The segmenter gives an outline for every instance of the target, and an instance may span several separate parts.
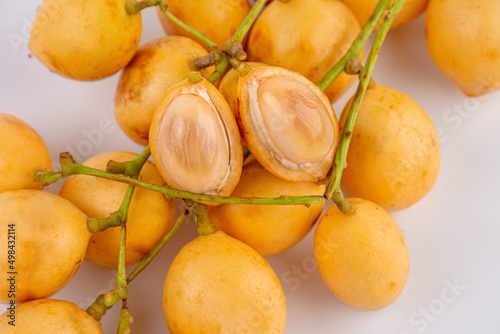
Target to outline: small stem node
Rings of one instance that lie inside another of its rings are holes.
[[[187,78],[190,83],[196,83],[202,80],[202,78],[200,72],[195,71],[191,71],[187,73]]]
[[[358,56],[354,56],[356,57],[352,57],[347,63],[344,70],[347,74],[355,75],[360,73],[362,71],[363,67],[360,60]]]

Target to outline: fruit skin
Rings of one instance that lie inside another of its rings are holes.
[[[424,197],[433,187],[439,173],[441,158],[441,152],[437,131],[424,109],[415,101],[403,93],[376,83],[375,86],[367,90],[361,105],[353,132],[347,159],[347,166],[342,175],[343,184],[351,195],[373,201],[387,210],[394,211],[406,208],[414,204]],[[352,100],[344,108],[340,121],[342,128],[347,116]]]
[[[151,40],[140,46],[131,62],[126,66],[120,78],[114,100],[114,111],[116,119],[119,125],[129,138],[142,145],[147,145],[149,137],[149,128],[155,109],[168,89],[186,78],[186,73],[192,70],[190,64],[191,59],[205,56],[207,52],[202,46],[191,39],[179,36],[167,36]],[[201,70],[202,75],[206,78],[213,72],[214,67]]]
[[[224,76],[220,82],[220,84],[218,88],[222,95],[228,103],[234,115],[237,108],[237,92],[238,82],[240,77],[237,71],[232,67]],[[245,63],[254,68],[262,67],[263,66],[267,66],[266,64],[255,62],[247,62]]]
[[[35,16],[28,45],[31,53],[52,71],[60,75],[71,79],[87,81],[98,80],[112,75],[127,65],[137,49],[140,40],[142,27],[141,14],[130,15],[126,12],[125,5],[128,0],[44,0],[39,7]]]
[[[444,74],[454,81],[467,96],[478,96],[500,90],[500,2],[488,0],[431,0],[428,7],[425,25],[427,46],[434,61]]]
[[[409,272],[409,256],[407,246],[402,232],[391,216],[382,208],[372,202],[355,198],[346,200],[357,208],[355,212],[348,216],[343,215],[334,204],[325,213],[318,224],[314,238],[314,254],[320,275],[333,294],[343,302],[355,308],[366,310],[376,310],[387,306],[396,300],[404,288]]]
[[[34,182],[30,173],[36,169],[40,169],[46,171],[51,170],[51,160],[49,151],[44,141],[36,131],[26,123],[17,117],[4,113],[0,113],[0,143],[2,143],[2,148],[0,151],[0,192],[9,190],[22,189],[44,189],[42,182]]]
[[[70,202],[56,195],[40,190],[23,190],[4,191],[0,195],[0,257],[6,260],[0,262],[0,303],[8,303],[12,298],[8,297],[10,286],[8,272],[17,271],[15,298],[16,302],[23,302],[29,300],[47,297],[55,293],[65,286],[73,276],[83,260],[88,243],[91,234],[87,226],[87,216]],[[7,263],[9,247],[8,239],[12,241],[8,236],[9,227],[11,223],[15,224],[15,239],[15,270]]]
[[[141,188],[136,187],[130,204],[127,225],[127,244],[125,257],[127,265],[138,263],[142,257],[148,254],[173,225],[175,217],[175,203],[173,199],[167,201],[162,194]],[[114,181],[86,175],[75,175],[68,178],[60,189],[59,195],[69,200],[90,217],[108,217],[110,213],[118,210],[123,200],[128,185]],[[114,227],[103,231],[92,234],[85,256],[86,260],[98,265],[106,267],[116,267],[118,263],[121,227]],[[93,168],[105,170],[108,161],[113,160],[121,162],[134,160],[138,155],[134,153],[122,151],[113,151],[99,154],[82,163]],[[153,162],[147,161],[140,173],[139,180],[160,185],[165,185]]]
[[[334,154],[337,148],[339,139],[339,131],[337,119],[334,110],[325,93],[321,91],[317,85],[298,73],[275,66],[264,66],[253,69],[238,80],[236,117],[241,134],[247,147],[264,168],[275,175],[285,180],[299,182],[314,182],[324,179],[333,162]],[[269,116],[266,121],[262,121],[261,102],[265,96],[274,98],[279,105],[267,108]],[[278,84],[273,84],[275,89],[271,90],[262,87],[271,80],[284,80]],[[297,91],[296,87],[286,86],[290,83],[297,84],[303,91]],[[288,156],[291,151],[294,156],[292,161]],[[312,157],[311,151],[317,157]],[[285,148],[286,152],[280,150]],[[331,141],[327,138],[331,136]]]
[[[285,297],[280,282],[267,262],[254,249],[220,231],[199,237],[183,247],[170,266],[163,289],[163,308],[168,328],[172,334],[183,333],[195,334],[200,333],[210,334],[227,333],[283,333],[286,321],[286,308]]]
[[[171,187],[198,193],[216,195],[229,196],[236,186],[240,178],[243,161],[241,138],[235,119],[227,103],[219,91],[204,78],[194,83],[185,80],[172,87],[163,97],[154,114],[150,129],[150,141],[151,153],[160,173],[167,184]],[[179,132],[186,135],[180,139],[170,131],[164,131],[164,118],[170,117],[171,105],[177,103],[179,98],[199,101],[203,100],[215,113],[209,115],[213,119],[217,118],[223,126],[224,138],[215,138],[200,117],[191,117],[194,113],[200,111],[190,108],[185,114],[190,117],[179,117],[175,119],[174,132]],[[221,182],[210,173],[219,172],[220,162],[227,158],[227,173]],[[223,152],[225,148],[216,145],[221,141],[227,141],[229,156],[217,156],[217,153]],[[173,171],[168,164],[173,161],[180,166],[177,170]],[[174,157],[165,155],[169,149],[178,156]],[[180,181],[176,178],[180,173],[185,178]],[[208,205],[218,205],[218,203],[204,203]],[[174,142],[167,142],[170,138]],[[184,184],[191,181],[191,184]]]
[[[15,326],[10,325],[9,311],[7,311],[0,316],[0,332],[7,334],[54,334],[58,333],[65,334],[103,334],[99,321],[97,321],[84,311],[74,304],[66,301],[54,299],[39,299],[20,304],[16,306],[16,317]]]
[[[426,9],[429,0],[406,0],[406,1],[391,26],[392,29],[402,26],[412,21],[421,15]],[[362,26],[367,22],[376,6],[379,0],[341,0],[355,15]],[[394,4],[395,0],[391,0],[391,6]]]
[[[206,33],[207,37],[221,47],[230,39],[237,30],[251,9],[251,3],[247,0],[165,0],[169,11],[183,22],[197,30]],[[212,51],[205,44],[191,34],[170,21],[158,8],[157,13],[162,26],[165,31],[168,35],[179,35],[191,38],[203,45],[207,50]]]
[[[312,205],[309,209],[301,204],[292,206],[223,204],[216,207],[208,207],[208,213],[210,218],[217,227],[229,235],[247,244],[264,256],[269,256],[278,254],[292,247],[306,236],[314,225],[326,203]],[[244,163],[241,180],[231,196],[244,197],[267,197],[274,198],[282,195],[291,196],[323,195],[325,191],[325,186],[313,183],[285,181],[266,171],[251,155]]]
[[[298,72],[314,82],[318,81],[330,70],[333,65],[341,59],[350,47],[360,30],[359,24],[353,13],[341,1],[331,0],[290,0],[285,2],[277,1],[270,3],[257,20],[251,30],[248,43],[248,60],[281,67]],[[357,79],[357,75],[349,75],[344,72],[324,91],[332,103],[341,97]],[[359,57],[363,60],[363,51]]]

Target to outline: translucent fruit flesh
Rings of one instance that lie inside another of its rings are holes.
[[[162,157],[162,163],[166,171],[175,182],[183,189],[198,193],[209,193],[222,187],[229,173],[230,153],[229,143],[223,122],[216,109],[202,97],[194,94],[184,94],[177,97],[171,102],[161,123],[160,134],[160,141],[166,143]]]
[[[280,77],[273,77],[261,82],[257,92],[257,98],[260,110],[260,115],[255,115],[262,118],[262,132],[267,132],[267,136],[263,138],[266,143],[278,159],[289,162],[293,165],[298,165],[321,161],[332,148],[334,141],[334,128],[326,126],[332,122],[325,106],[311,90],[296,81]]]

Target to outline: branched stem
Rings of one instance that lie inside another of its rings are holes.
[[[116,212],[111,213],[109,217],[103,218],[97,217],[88,219],[88,224],[90,232],[98,232],[106,230],[108,228],[120,226],[127,220],[129,209],[135,186],[131,185],[127,188],[124,198],[120,207]],[[127,177],[134,179],[137,179],[143,166],[146,162],[151,154],[149,144],[133,161],[121,162],[112,161],[108,162],[106,170],[109,171],[113,171],[109,174],[114,174],[120,171],[126,175],[129,174]]]
[[[117,280],[115,289],[103,295],[99,296],[93,304],[88,308],[87,312],[99,321],[109,308],[115,304],[118,300],[124,300],[122,311],[123,319],[120,317],[118,333],[125,333],[130,332],[131,317],[128,309],[126,306],[126,299],[128,295],[127,280],[125,267],[126,243],[126,222],[131,201],[135,186],[129,185],[119,210],[113,213],[107,218],[92,218],[88,219],[89,230],[102,230],[114,226],[118,223],[121,227]],[[150,156],[150,148],[149,144],[134,160],[126,162],[109,161],[107,170],[127,172],[131,174],[128,178],[137,179],[143,166]],[[61,165],[63,169],[71,167],[74,163],[72,157],[62,153],[61,161]],[[108,174],[115,175],[113,173]]]
[[[212,84],[214,84],[225,72],[229,64],[229,59],[225,54],[224,56],[218,64],[217,64],[215,72],[211,74],[209,78],[207,80]]]
[[[176,220],[170,230],[150,252],[140,260],[139,264],[134,269],[126,278],[126,283],[128,284],[148,266],[166,244],[172,237],[185,220],[189,213],[188,211],[184,211]],[[110,308],[119,301],[125,299],[127,296],[123,286],[116,286],[114,289],[102,295],[98,296],[92,305],[87,310],[88,313],[97,320],[100,321],[101,319]]]
[[[347,155],[352,133],[359,108],[367,88],[370,84],[373,71],[380,49],[392,23],[406,0],[396,0],[382,24],[376,36],[366,64],[361,75],[359,84],[352,103],[342,132],[340,141],[333,166],[333,169],[325,195],[326,198],[332,198],[343,213],[348,214],[352,213],[354,209],[351,204],[345,200],[340,189],[341,176],[346,164]]]
[[[247,204],[274,205],[304,205],[308,206],[320,203],[324,203],[327,199],[323,196],[283,196],[276,198],[244,197],[238,197],[222,196],[199,194],[181,190],[174,189],[167,186],[162,186],[138,180],[121,175],[117,175],[82,165],[76,162],[68,152],[63,152],[60,156],[62,171],[58,172],[64,177],[77,174],[81,174],[95,176],[137,186],[150,190],[162,193],[172,198],[177,198],[190,199],[196,201],[222,203]],[[50,171],[48,172],[38,172],[35,176],[35,181],[44,182],[46,181],[45,175],[51,176],[54,172]]]
[[[363,27],[348,51],[340,61],[321,79],[316,83],[322,91],[325,91],[330,85],[346,68],[346,67],[354,57],[358,58],[361,51],[374,30],[381,17],[390,5],[390,0],[380,0],[367,23]]]

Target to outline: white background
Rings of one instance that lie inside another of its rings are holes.
[[[410,208],[393,214],[405,234],[411,258],[409,281],[399,299],[389,307],[378,311],[361,311],[342,304],[326,288],[312,264],[312,233],[291,250],[268,259],[282,282],[288,306],[287,334],[298,333],[326,334],[369,333],[393,334],[414,333],[467,333],[500,334],[500,203],[500,92],[477,99],[468,98],[434,65],[427,51],[424,35],[424,17],[391,32],[382,50],[374,75],[378,82],[405,92],[416,100],[426,109],[439,131],[442,148],[442,165],[439,178],[432,192],[422,201]],[[96,82],[78,82],[65,79],[49,72],[37,59],[28,57],[27,36],[39,0],[7,1],[1,0],[0,8],[0,112],[12,114],[26,121],[38,131],[48,144],[56,169],[58,153],[68,150],[81,160],[101,152],[113,150],[141,151],[141,147],[135,144],[124,135],[114,120],[112,105],[118,75]],[[129,306],[135,319],[132,333],[168,333],[162,313],[161,297],[163,281],[171,261],[182,245],[197,236],[193,224],[190,220],[180,230],[155,261],[130,286]],[[85,308],[100,294],[114,287],[115,271],[84,262],[71,282],[53,297],[71,301]],[[143,41],[164,35],[153,9],[143,12]],[[104,333],[115,333],[119,309],[117,305],[103,320]],[[89,141],[84,133],[100,131],[103,140]],[[107,120],[113,123],[112,131],[102,132],[99,125]],[[348,95],[333,105],[339,115]],[[61,184],[49,186],[48,191],[57,192]],[[292,272],[298,267],[301,273]]]

